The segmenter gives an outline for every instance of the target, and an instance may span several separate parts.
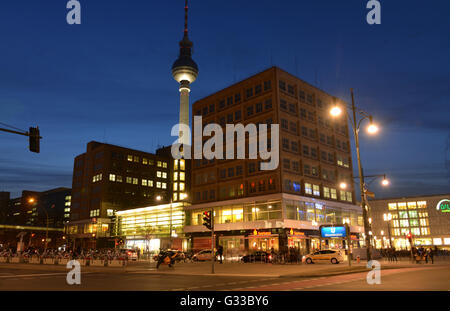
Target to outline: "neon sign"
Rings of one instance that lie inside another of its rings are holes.
[[[439,202],[436,207],[436,208],[442,212],[450,212],[450,200],[448,199],[444,199],[440,201]]]

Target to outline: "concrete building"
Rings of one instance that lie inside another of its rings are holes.
[[[413,245],[417,247],[423,246],[450,250],[450,194],[442,195],[429,195],[373,200],[369,201],[372,232],[374,244],[377,248],[387,248],[391,243],[397,250],[404,249],[410,249],[410,245],[406,235],[411,232]]]
[[[114,245],[114,227],[115,213],[118,211],[153,205],[157,202],[166,203],[170,202],[171,196],[170,182],[172,173],[170,159],[163,156],[113,145],[93,141],[88,143],[86,152],[76,157],[74,163],[72,189],[72,207],[70,221],[67,227],[67,233],[74,239],[78,240],[81,246],[89,247]],[[97,240],[102,240],[98,246]]]
[[[321,241],[318,229],[321,224],[342,224],[344,220],[350,220],[353,238],[357,241],[362,230],[361,208],[355,205],[354,188],[339,189],[341,181],[353,186],[352,163],[348,127],[346,118],[332,119],[329,112],[332,105],[341,100],[276,67],[273,67],[193,103],[193,117],[202,115],[203,127],[212,123],[218,123],[225,130],[226,124],[279,124],[280,131],[279,148],[279,165],[275,170],[260,171],[261,158],[250,160],[246,151],[246,160],[220,160],[194,159],[192,165],[192,206],[186,207],[186,225],[184,231],[191,239],[191,248],[196,249],[207,248],[211,241],[209,230],[202,226],[202,212],[214,209],[218,244],[222,244],[225,251],[234,249],[243,252],[261,249],[265,250],[298,247],[303,253],[315,248],[343,245],[341,241]]]

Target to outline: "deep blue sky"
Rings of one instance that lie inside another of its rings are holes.
[[[350,101],[350,87],[354,88],[357,105],[373,114],[383,129],[377,137],[362,136],[362,158],[366,174],[387,173],[392,183],[389,189],[373,187],[379,197],[450,192],[450,19],[444,14],[450,10],[449,1],[382,1],[382,24],[369,26],[366,22],[366,0],[278,1],[224,1],[190,0],[190,39],[194,42],[194,57],[200,68],[198,80],[192,85],[191,100],[199,99],[275,64],[330,93]],[[42,190],[60,186],[71,187],[73,157],[85,151],[87,141],[96,140],[152,152],[160,144],[171,144],[170,128],[178,119],[178,85],[171,77],[170,68],[178,53],[178,45],[183,29],[184,0],[159,1],[141,0],[82,0],[82,25],[66,24],[66,0],[24,1],[2,1],[0,5],[0,121],[25,129],[32,125],[39,125],[43,137],[40,154],[27,152],[27,138],[0,132],[0,191],[11,191],[14,197],[23,189]]]

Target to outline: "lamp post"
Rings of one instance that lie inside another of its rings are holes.
[[[343,222],[346,228],[347,238],[348,257],[348,264],[350,268],[351,266],[352,255],[351,250],[351,235],[350,224],[350,220],[349,218],[345,218],[344,217]]]
[[[42,207],[42,209],[45,213],[46,217],[46,235],[44,247],[44,253],[47,249],[48,237],[48,228],[49,220],[48,213],[45,208]],[[28,199],[28,203],[32,204],[34,206],[38,206],[36,200],[32,197]]]
[[[366,202],[366,198],[364,186],[364,178],[363,171],[360,154],[359,135],[360,127],[363,120],[368,119],[370,122],[369,126],[367,130],[369,134],[374,134],[378,131],[378,127],[373,123],[373,117],[365,112],[356,107],[354,103],[354,98],[353,89],[351,89],[351,93],[352,103],[350,107],[349,107],[352,111],[352,117],[351,119],[346,109],[345,111],[351,122],[352,127],[355,141],[359,175],[360,177],[361,204],[363,215],[365,238],[365,242],[367,249],[367,261],[371,260],[370,238],[369,233],[370,230],[368,220],[368,212]],[[342,109],[336,105],[330,110],[330,114],[335,117],[339,116],[342,112]],[[359,116],[359,119],[357,119],[357,112]]]

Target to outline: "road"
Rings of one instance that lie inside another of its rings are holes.
[[[115,273],[103,272],[86,272],[81,274],[81,285],[68,285],[66,281],[66,272],[59,270],[12,269],[4,268],[0,270],[0,290],[106,290],[122,290],[126,291],[133,290],[166,291],[217,291],[221,290],[238,291],[281,291],[298,290],[319,291],[323,290],[332,291],[347,290],[351,291],[360,290],[402,290],[406,291],[427,290],[439,290],[448,291],[450,287],[450,267],[446,266],[394,269],[381,271],[381,284],[369,285],[366,280],[367,272],[356,273],[333,276],[308,278],[290,277],[277,278],[271,277],[216,276],[198,275],[168,275],[150,274],[147,270]]]

